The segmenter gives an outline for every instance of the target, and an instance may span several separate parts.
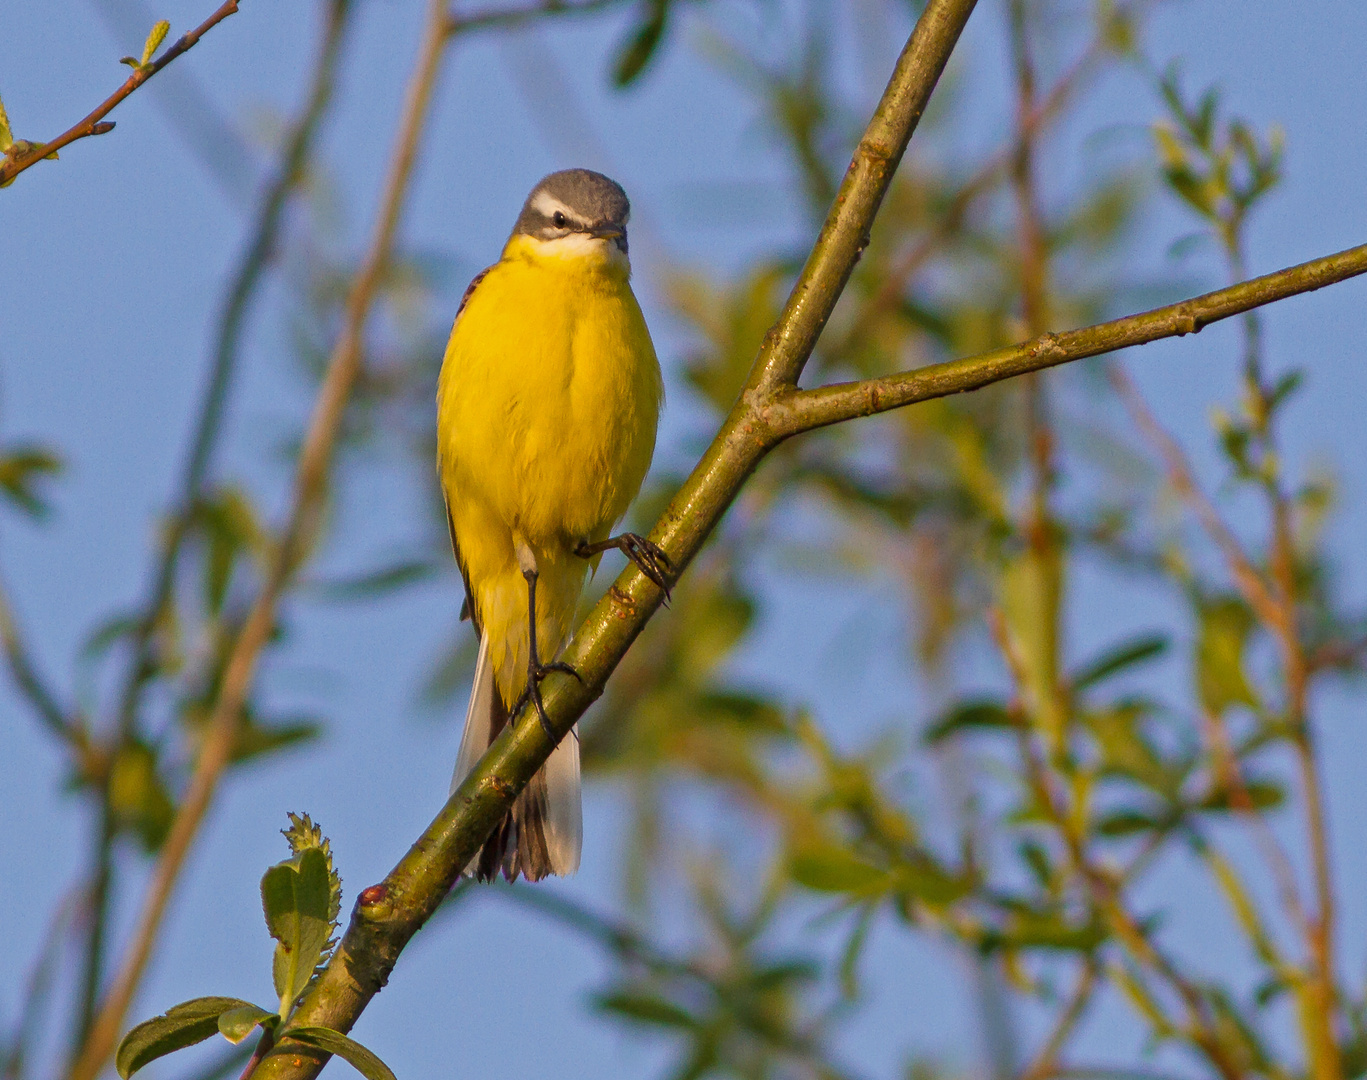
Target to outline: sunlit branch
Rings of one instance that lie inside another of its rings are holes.
[[[1367,273],[1367,244],[1330,255],[1164,307],[1080,329],[1042,335],[1031,341],[894,375],[788,393],[767,406],[762,420],[777,439],[858,417],[873,415],[927,400],[975,390],[1020,375],[1162,339],[1196,333],[1208,325],[1253,309]]]
[[[199,26],[182,36],[157,59],[134,70],[120,87],[87,116],[51,141],[34,145],[22,153],[10,156],[0,163],[0,186],[7,184],[19,174],[33,165],[79,139],[106,133],[114,128],[114,123],[103,120],[116,106],[152,77],[195,45],[206,32],[238,10],[239,0],[226,0],[223,4]]]

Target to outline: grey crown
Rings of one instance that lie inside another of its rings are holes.
[[[619,247],[625,252],[627,248],[626,227],[630,214],[630,204],[625,192],[619,184],[603,174],[585,169],[570,169],[553,173],[542,179],[531,191],[514,226],[513,235],[523,234],[546,240],[562,237],[576,232],[597,233],[603,230],[620,230]],[[553,220],[553,215],[534,205],[543,193],[548,194],[564,207],[565,219],[563,223]]]

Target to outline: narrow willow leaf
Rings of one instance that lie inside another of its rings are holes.
[[[13,138],[8,117],[3,104],[3,100],[0,100],[0,154],[7,152],[13,144]]]
[[[170,27],[169,20],[160,20],[154,25],[145,42],[141,60],[141,66],[149,65],[154,54],[166,37]]]
[[[961,731],[970,730],[1013,728],[1011,716],[1003,705],[995,701],[981,700],[963,702],[953,707],[926,730],[922,738],[927,744],[934,745]]]
[[[335,1030],[321,1027],[302,1027],[289,1029],[287,1037],[333,1054],[344,1059],[369,1080],[396,1080],[395,1075],[381,1059],[367,1048]]]
[[[1071,677],[1073,688],[1079,690],[1086,689],[1125,669],[1161,656],[1167,649],[1169,644],[1166,637],[1158,634],[1151,634],[1132,638],[1122,642],[1084,666]]]
[[[598,996],[594,1005],[599,1011],[613,1013],[620,1017],[640,1024],[658,1027],[696,1029],[700,1024],[691,1014],[669,1001],[655,994],[641,991],[622,991]]]
[[[270,868],[262,878],[261,887],[264,914],[271,936],[277,940],[273,968],[275,987],[280,1000],[280,1017],[287,1020],[294,1002],[307,985],[328,943],[331,927],[329,918],[330,894],[327,856],[319,848],[310,848],[293,859]]]
[[[116,1067],[120,1076],[125,1080],[151,1061],[183,1048],[196,1044],[219,1033],[219,1017],[227,1012],[241,1008],[256,1008],[248,1002],[230,997],[203,997],[179,1004],[162,1015],[135,1026],[121,1041],[116,1054]]]
[[[271,1027],[278,1021],[277,1015],[254,1005],[247,1004],[221,1013],[217,1022],[219,1034],[235,1045],[241,1043],[258,1026]]]
[[[619,88],[624,88],[637,79],[657,52],[665,32],[669,9],[669,0],[649,0],[642,8],[640,20],[620,47],[613,65],[613,83]]]
[[[845,849],[834,844],[821,845],[812,844],[802,846],[789,857],[789,872],[794,880],[810,889],[825,892],[849,892],[863,894],[879,890],[886,885],[888,876],[886,871],[859,858]]]

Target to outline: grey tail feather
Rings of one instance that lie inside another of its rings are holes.
[[[533,882],[552,874],[568,875],[578,870],[582,840],[582,819],[578,738],[573,732],[556,747],[546,765],[533,777],[475,858],[465,867],[465,874],[488,882],[501,872],[511,882],[521,875]],[[466,723],[450,789],[453,793],[508,722],[508,708],[496,688],[486,638],[481,642]]]

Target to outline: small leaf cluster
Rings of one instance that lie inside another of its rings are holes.
[[[157,50],[165,39],[170,29],[170,21],[160,20],[153,26],[146,39],[140,59],[130,56],[121,57],[120,62],[131,67],[140,74],[151,70],[153,58]]]
[[[162,1015],[135,1026],[120,1042],[115,1063],[123,1080],[156,1059],[219,1034],[235,1045],[242,1042],[260,1027],[262,1034],[256,1053],[259,1059],[279,1044],[300,1043],[344,1058],[369,1080],[395,1080],[392,1071],[370,1050],[340,1032],[315,1026],[289,1024],[298,1002],[317,972],[327,965],[334,947],[341,902],[341,881],[333,865],[330,843],[308,815],[289,814],[290,827],[284,831],[293,857],[266,870],[260,884],[266,927],[276,942],[272,973],[279,1006],[273,1011],[233,997],[203,997],[179,1004]]]

